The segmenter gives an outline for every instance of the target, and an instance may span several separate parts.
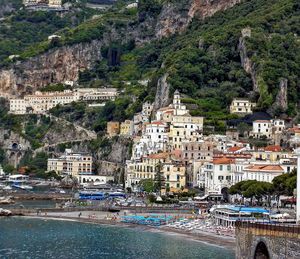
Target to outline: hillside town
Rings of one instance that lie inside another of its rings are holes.
[[[203,135],[204,118],[191,116],[188,109],[181,101],[180,93],[176,91],[171,105],[161,108],[154,112],[152,103],[145,102],[141,112],[135,115],[133,120],[127,120],[123,122],[107,122],[107,133],[108,137],[120,136],[133,138],[132,158],[126,162],[126,187],[138,191],[140,186],[140,182],[146,179],[154,180],[159,166],[165,182],[163,188],[165,192],[176,192],[190,188],[199,188],[205,190],[205,195],[219,195],[228,199],[228,189],[233,185],[241,181],[252,180],[262,181],[271,183],[275,176],[292,172],[296,167],[297,157],[295,151],[300,142],[300,125],[287,126],[283,119],[253,119],[247,133],[248,138],[240,139],[236,128],[229,126],[226,135]],[[252,109],[256,105],[244,99],[234,99],[230,108],[231,113],[242,115],[252,114]],[[252,144],[255,139],[265,141],[266,145],[261,147]]]

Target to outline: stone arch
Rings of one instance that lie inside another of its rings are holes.
[[[266,244],[264,243],[266,242],[261,241],[257,244],[254,255],[254,259],[270,259],[270,257],[268,249]]]
[[[221,189],[221,193],[223,196],[223,198],[224,202],[228,202],[229,200],[229,188],[227,187],[225,187]]]

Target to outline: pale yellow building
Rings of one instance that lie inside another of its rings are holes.
[[[123,122],[120,125],[120,135],[127,136],[131,136],[133,135],[134,127],[133,121],[129,120],[127,120]]]
[[[233,114],[237,114],[241,115],[250,114],[252,113],[254,107],[256,107],[256,103],[253,103],[246,99],[237,98],[233,100],[230,106],[230,113]]]
[[[281,147],[277,145],[271,145],[264,148],[259,149],[253,152],[253,157],[258,161],[262,161],[277,162],[281,160],[282,159],[287,159],[292,157],[292,153],[282,151]]]
[[[115,122],[111,121],[112,122],[107,122],[107,134],[110,138],[111,137],[118,135],[120,132],[120,124],[119,122]]]
[[[62,0],[48,0],[49,2],[48,3],[49,7],[61,7],[62,3]]]
[[[129,187],[137,186],[141,180],[148,179],[154,180],[157,172],[157,167],[160,163],[161,167],[161,171],[163,174],[165,181],[165,186],[170,188],[171,191],[180,191],[186,186],[185,168],[172,154],[165,152],[163,153],[153,154],[143,158],[141,161],[128,161],[126,167],[126,186]]]
[[[186,184],[186,168],[182,164],[178,164],[170,162],[163,164],[163,170],[165,181],[165,185],[166,189],[170,188],[170,191],[175,192],[177,192],[185,188]]]
[[[72,152],[72,150],[68,149],[66,149],[65,154],[58,158],[49,158],[47,164],[47,170],[48,172],[53,171],[60,175],[70,175],[78,178],[80,174],[92,174],[93,166],[93,159],[91,155],[86,153]]]
[[[64,105],[78,100],[77,96],[72,93],[74,92],[68,90],[61,92],[42,92],[38,91],[31,95],[27,95],[22,99],[10,99],[10,113],[17,114],[25,114],[29,113],[38,114],[43,113],[53,108],[59,104]]]

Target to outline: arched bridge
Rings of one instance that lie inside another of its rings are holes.
[[[236,227],[236,243],[237,247],[236,252],[236,259],[292,259],[300,258],[300,225],[271,224],[259,223],[241,222],[237,222]]]

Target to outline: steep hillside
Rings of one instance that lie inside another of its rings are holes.
[[[228,118],[228,106],[233,97],[249,97],[258,102],[258,109],[267,110],[275,115],[286,113],[291,116],[296,116],[299,102],[299,79],[300,49],[299,45],[300,5],[297,0],[252,0],[248,1],[224,0],[205,1],[201,0],[168,1],[150,0],[141,0],[139,4],[138,10],[121,8],[112,10],[97,18],[89,20],[72,29],[60,32],[62,37],[58,45],[52,46],[47,42],[38,43],[20,54],[24,60],[0,71],[0,88],[3,95],[15,95],[37,89],[47,84],[63,82],[67,80],[78,80],[81,85],[113,85],[120,88],[125,88],[125,96],[121,98],[143,101],[146,97],[152,100],[157,89],[156,103],[156,109],[168,102],[168,95],[162,96],[161,93],[171,94],[176,89],[187,95],[186,102],[191,104],[194,109],[193,113],[206,116],[209,122]],[[132,105],[126,101],[126,115],[110,119],[121,119],[132,116],[133,112],[139,109],[140,105]],[[142,78],[150,81],[149,87],[144,87],[138,83]]]

